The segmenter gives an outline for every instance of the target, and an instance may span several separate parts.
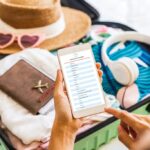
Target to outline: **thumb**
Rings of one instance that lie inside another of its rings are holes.
[[[55,91],[59,91],[63,89],[63,78],[61,70],[59,70],[58,69],[57,74],[55,85]]]

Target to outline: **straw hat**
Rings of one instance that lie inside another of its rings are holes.
[[[63,47],[76,41],[82,38],[88,31],[91,25],[91,21],[89,17],[84,13],[80,11],[69,8],[63,7],[61,7],[60,2],[60,0],[0,0],[0,32],[12,33],[13,35],[18,36],[24,34],[45,34],[46,40],[41,44],[37,47],[52,50],[62,47]],[[21,50],[18,45],[15,43],[10,46],[4,49],[0,49],[0,53],[7,54],[9,54],[17,52]]]

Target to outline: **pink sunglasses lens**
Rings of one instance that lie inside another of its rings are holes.
[[[6,34],[0,33],[0,46],[4,46],[7,45],[12,39],[14,37],[10,34]]]
[[[36,44],[40,39],[40,37],[38,36],[31,36],[25,35],[23,36],[22,36],[20,40],[22,41],[20,41],[22,46],[23,47],[25,48],[32,47],[35,45],[36,45]]]

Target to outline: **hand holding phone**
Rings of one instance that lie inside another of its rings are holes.
[[[75,118],[79,118],[95,114],[104,111],[104,108],[106,105],[105,99],[103,93],[102,87],[100,83],[100,82],[93,55],[90,44],[85,44],[83,45],[75,46],[70,48],[66,48],[58,51],[58,56],[59,60],[62,70],[66,87],[68,94],[70,102],[72,113],[74,117]]]

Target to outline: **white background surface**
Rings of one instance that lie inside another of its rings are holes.
[[[86,0],[89,2],[99,10],[101,14],[101,20],[104,21],[113,21],[122,23],[128,25],[133,28],[140,32],[150,35],[150,11],[149,13],[150,7],[150,0]],[[116,139],[111,141],[111,143],[106,145],[99,149],[102,150],[128,150]]]
[[[150,0],[86,0],[89,2],[99,10],[101,14],[101,20],[110,21],[115,21],[123,23],[135,28],[136,29],[139,31],[150,35]]]

